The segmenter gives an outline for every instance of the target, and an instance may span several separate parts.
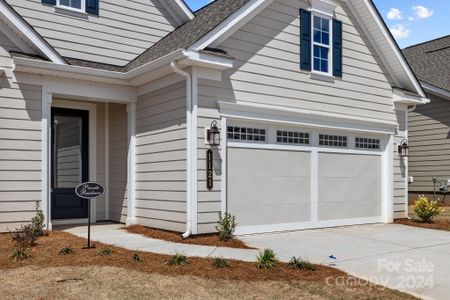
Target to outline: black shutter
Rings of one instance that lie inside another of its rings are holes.
[[[56,0],[41,0],[41,1],[43,4],[56,5]]]
[[[311,71],[311,12],[300,8],[300,68],[303,70]]]
[[[88,14],[92,14],[99,15],[99,0],[86,0],[86,11]]]
[[[338,20],[334,19],[333,20],[333,27],[332,25],[333,31],[333,76],[340,77],[342,77],[342,46],[343,48],[342,41],[342,22]]]

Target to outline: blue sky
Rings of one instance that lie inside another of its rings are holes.
[[[388,26],[402,48],[429,40],[446,35],[450,34],[450,0],[445,0],[373,0],[379,10]],[[210,0],[186,0],[193,10],[196,10],[212,1]]]

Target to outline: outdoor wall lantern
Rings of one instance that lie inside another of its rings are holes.
[[[409,155],[409,150],[408,141],[405,139],[403,139],[399,145],[398,148],[398,154],[402,157],[408,157]]]
[[[207,131],[207,139],[208,143],[212,146],[219,146],[220,144],[220,131],[217,126],[217,122],[215,121],[214,120],[211,124],[211,126]]]

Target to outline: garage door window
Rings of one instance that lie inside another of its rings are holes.
[[[233,126],[229,126],[227,129],[227,137],[229,140],[248,141],[261,142],[265,142],[266,140],[266,129],[255,128],[241,127]]]
[[[310,137],[309,133],[300,132],[288,131],[284,131],[278,130],[277,133],[277,143],[284,144],[310,145]]]
[[[359,149],[379,150],[381,146],[380,147],[381,142],[380,139],[379,139],[356,137],[355,140],[355,147]]]
[[[347,148],[348,144],[347,140],[349,139],[345,136],[333,135],[320,134],[319,137],[319,145],[322,146],[336,147]]]

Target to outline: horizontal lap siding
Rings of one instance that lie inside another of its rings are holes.
[[[215,150],[214,171],[215,178],[213,191],[206,190],[205,161],[207,147],[204,143],[204,128],[210,125],[211,121],[220,119],[217,105],[217,101],[246,104],[251,103],[274,105],[279,107],[307,109],[311,111],[337,113],[346,116],[356,116],[379,120],[397,121],[392,101],[392,89],[389,78],[376,55],[352,17],[340,6],[336,11],[337,18],[343,22],[343,77],[331,83],[310,79],[310,74],[300,70],[299,23],[298,9],[308,7],[307,2],[296,0],[276,1],[251,20],[219,46],[235,58],[234,69],[224,72],[222,82],[199,79],[198,162],[199,173],[198,180],[198,224],[200,233],[213,231],[217,220],[217,214],[221,207],[221,153]]]
[[[35,202],[41,200],[41,98],[42,92],[40,86],[18,83],[14,77],[11,69],[12,61],[8,51],[13,50],[20,50],[7,38],[0,32],[0,67],[6,69],[6,76],[0,77],[0,232],[17,229],[22,222],[29,222],[35,213]]]
[[[127,149],[128,142],[127,109],[126,105],[118,104],[109,104],[109,142],[109,208],[110,220],[123,223],[126,222],[127,216]]]
[[[410,186],[410,192],[418,192],[433,193],[433,185],[432,178],[437,176],[438,180],[445,181],[450,178],[450,101],[433,95],[428,95],[431,99],[431,103],[423,106],[418,106],[414,112],[410,113],[409,126],[410,158],[409,157],[410,176],[414,176],[414,182]]]
[[[186,214],[186,113],[185,82],[182,81],[139,97],[136,110],[136,216],[138,224],[151,227],[160,228],[181,232],[185,230]]]
[[[100,16],[89,15],[85,18],[58,11],[52,6],[42,5],[40,0],[6,0],[30,24],[63,56],[118,65],[123,65],[133,59],[173,30],[176,26],[174,21],[158,1],[149,0],[143,1],[131,0],[127,1],[115,0],[100,0]]]

